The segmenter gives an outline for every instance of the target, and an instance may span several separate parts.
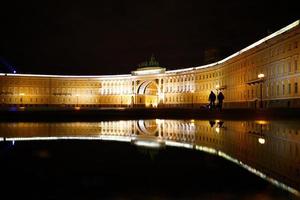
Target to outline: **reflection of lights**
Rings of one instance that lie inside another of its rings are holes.
[[[47,140],[55,140],[72,139],[95,139],[99,138],[100,139],[99,137],[20,137],[16,138],[8,138],[5,140],[10,141],[30,141]]]
[[[196,150],[198,150],[206,152],[212,154],[216,154],[217,152],[218,151],[213,148],[206,147],[204,146],[196,145]]]
[[[13,147],[15,145],[15,141],[13,139],[12,143]]]
[[[54,137],[27,137],[9,138],[5,139],[8,141],[28,141],[45,140],[101,140],[116,141],[125,142],[129,142],[131,141],[131,137],[121,136],[108,136],[88,137],[90,136],[85,137],[67,136],[60,137],[56,137],[52,136]]]
[[[270,177],[256,169],[248,165],[243,163],[243,162],[231,157],[225,153],[221,151],[216,150],[216,149],[203,146],[196,145],[196,149],[202,151],[212,154],[215,154],[228,160],[244,168],[250,172],[268,181],[276,186],[285,190],[298,196],[300,196],[300,192],[297,190],[289,186],[285,185],[285,184],[274,179]]]
[[[165,143],[167,146],[171,146],[178,147],[188,148],[192,149],[193,147],[193,145],[192,144],[184,143],[177,142],[173,141],[165,141]]]
[[[159,148],[163,146],[164,146],[164,144],[160,142],[156,141],[141,141],[137,140],[139,141],[133,141],[134,144],[138,146],[140,146],[152,148]]]
[[[223,152],[219,151],[218,154],[219,156],[224,158],[230,161],[235,163],[244,168],[250,172],[260,177],[265,180],[266,180],[278,187],[283,189],[291,193],[292,193],[297,196],[300,196],[300,192],[297,190],[289,186],[285,185],[285,184],[274,179],[270,177],[256,169],[248,165],[243,163],[243,162],[231,157],[232,156],[230,156]]]
[[[75,110],[80,110],[81,109],[78,105],[77,107],[76,105]]]
[[[221,128],[217,127],[215,129],[217,133],[220,133],[220,129]]]
[[[258,137],[258,142],[261,144],[265,144],[265,139],[260,137],[259,139]]]
[[[255,121],[257,124],[264,125],[268,124],[268,121],[262,120],[257,120]]]
[[[131,137],[127,136],[100,136],[100,139],[105,140],[116,141],[125,142],[129,142],[131,141]]]

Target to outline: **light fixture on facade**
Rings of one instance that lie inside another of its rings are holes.
[[[258,141],[260,144],[265,144],[265,139],[261,137],[260,138],[259,136]]]
[[[164,98],[164,93],[158,93],[159,100],[163,100]]]
[[[260,78],[261,79],[265,77],[265,75],[263,73],[259,73],[261,74],[258,74],[258,78]]]

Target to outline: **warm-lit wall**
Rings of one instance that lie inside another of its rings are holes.
[[[292,24],[263,39],[263,42],[255,43],[237,53],[218,62],[206,66],[166,71],[161,70],[156,74],[150,69],[151,73],[147,74],[140,69],[139,73],[111,76],[66,76],[7,74],[0,74],[0,105],[4,106],[11,105],[33,106],[44,105],[67,106],[121,106],[125,107],[134,106],[164,107],[174,106],[181,107],[190,106],[198,107],[207,104],[210,91],[217,93],[217,85],[225,95],[224,107],[257,107],[261,97],[259,83],[253,84],[258,78],[258,74],[263,73],[265,77],[262,86],[263,107],[300,107],[299,92],[300,75],[299,71],[300,65],[300,35],[299,20]]]

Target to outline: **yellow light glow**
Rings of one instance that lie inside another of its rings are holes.
[[[220,129],[221,128],[217,127],[215,129],[217,133],[220,133]]]
[[[164,93],[158,93],[159,99],[159,100],[163,100],[164,98]]]
[[[164,145],[156,141],[134,141],[134,144],[138,146],[140,146],[152,148],[159,148],[163,146]]]
[[[147,75],[160,74],[165,73],[166,69],[164,68],[149,68],[148,70],[148,68],[144,70],[140,70],[132,71],[132,75]]]
[[[160,124],[164,123],[164,120],[162,119],[155,119],[156,124]]]
[[[266,76],[262,73],[260,74],[258,74],[258,78],[264,78]]]
[[[218,83],[216,86],[216,89],[219,89],[220,87],[220,85]]]
[[[25,93],[21,93],[18,95],[23,96],[25,95]]]
[[[258,123],[256,124],[264,125],[268,124],[268,121],[262,120],[258,120],[254,122]]]
[[[177,141],[166,140],[165,143],[167,146],[181,147],[186,148],[193,149],[193,145],[188,143],[176,142]]]
[[[261,144],[265,144],[265,139],[263,138],[258,138],[258,142]]]
[[[74,108],[76,109],[74,110],[80,110],[80,107],[78,106]]]
[[[102,140],[115,141],[126,142],[130,142],[131,140],[131,138],[130,137],[122,136],[95,136],[97,137],[90,136],[84,137],[70,136],[66,136],[58,137],[52,136],[54,137],[18,137],[6,138],[7,141],[26,141],[43,140]]]

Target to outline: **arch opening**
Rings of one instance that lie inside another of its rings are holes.
[[[147,107],[157,107],[159,101],[158,96],[158,87],[157,83],[153,80],[149,81],[146,81],[140,84],[137,90],[137,99],[136,104],[140,106]]]

